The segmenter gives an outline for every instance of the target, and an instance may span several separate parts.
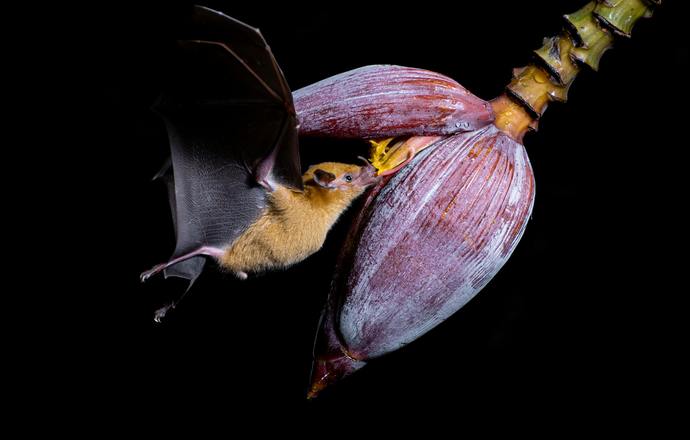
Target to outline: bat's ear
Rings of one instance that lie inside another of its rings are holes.
[[[334,174],[320,169],[316,169],[313,174],[314,174],[314,181],[319,185],[325,188],[332,188],[332,182],[337,178]]]

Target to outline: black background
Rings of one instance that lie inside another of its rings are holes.
[[[400,410],[403,420],[429,408],[444,407],[460,415],[471,409],[494,414],[500,409],[526,412],[535,422],[547,414],[585,420],[609,417],[614,408],[650,409],[659,405],[661,393],[678,391],[675,356],[684,346],[673,343],[679,323],[677,300],[686,290],[671,284],[684,261],[670,252],[684,245],[687,159],[685,92],[689,49],[681,37],[683,19],[678,1],[670,1],[651,19],[637,24],[630,41],[621,41],[603,57],[599,73],[584,71],[572,86],[568,104],[549,107],[538,132],[524,139],[536,175],[537,191],[533,217],[514,255],[489,285],[456,315],[408,347],[376,361],[313,401],[306,401],[313,338],[347,217],[335,228],[322,251],[292,269],[241,282],[208,269],[187,298],[160,326],[152,322],[152,311],[179,291],[181,284],[160,278],[140,285],[138,273],[167,258],[175,245],[164,188],[150,179],[167,155],[167,138],[162,122],[150,111],[174,43],[176,27],[189,10],[186,5],[121,3],[96,5],[80,21],[87,36],[74,43],[83,50],[75,77],[86,100],[79,104],[88,116],[89,146],[77,152],[82,161],[98,165],[92,180],[80,180],[79,189],[91,193],[73,232],[87,244],[74,251],[89,269],[79,272],[85,294],[75,310],[89,323],[75,325],[75,337],[85,343],[78,353],[88,360],[74,368],[75,381],[85,384],[94,407],[124,397],[123,418],[138,416],[173,424],[195,410],[239,421],[237,406],[256,413],[303,411],[310,419],[327,418],[350,433],[380,410]],[[449,7],[431,2],[416,5],[324,3],[317,6],[216,1],[207,4],[261,29],[294,90],[326,77],[367,64],[389,63],[430,69],[452,77],[481,98],[490,99],[501,93],[513,67],[525,65],[543,37],[559,31],[561,14],[577,10],[585,1],[527,1],[513,2],[456,2]],[[303,145],[303,162],[353,158],[361,145],[309,141]]]

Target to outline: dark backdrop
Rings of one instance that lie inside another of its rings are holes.
[[[477,297],[449,320],[404,349],[376,361],[313,401],[306,401],[313,338],[328,289],[334,258],[347,225],[347,217],[335,228],[322,251],[292,269],[240,282],[209,269],[182,303],[160,326],[152,322],[152,311],[179,291],[181,284],[159,278],[140,285],[137,274],[168,257],[175,244],[163,185],[149,181],[167,155],[167,138],[162,122],[150,111],[174,43],[176,26],[188,11],[186,5],[125,3],[98,6],[81,21],[93,37],[79,43],[85,50],[79,75],[94,136],[81,157],[98,165],[98,178],[81,183],[97,194],[89,199],[89,218],[76,233],[106,250],[97,260],[88,251],[80,257],[99,269],[85,272],[87,298],[79,305],[92,324],[77,328],[90,366],[79,369],[94,399],[111,402],[124,396],[123,417],[142,415],[165,424],[199,409],[237,421],[237,405],[263,415],[270,407],[328,416],[347,433],[382,409],[406,408],[410,418],[422,409],[444,406],[460,415],[467,409],[525,411],[537,420],[549,413],[584,419],[607,417],[612,407],[652,408],[659,399],[642,397],[649,392],[675,391],[673,354],[681,349],[669,342],[677,324],[675,299],[685,290],[668,282],[684,261],[670,253],[684,238],[685,175],[687,111],[677,104],[688,98],[684,88],[688,65],[688,46],[681,39],[682,16],[678,2],[671,1],[651,19],[638,24],[630,41],[621,41],[603,59],[599,73],[584,71],[572,86],[568,105],[551,105],[537,132],[525,138],[537,181],[536,204],[524,237],[508,263]],[[261,29],[293,89],[346,70],[373,63],[389,63],[432,69],[454,78],[478,96],[489,99],[501,93],[513,67],[524,65],[543,37],[559,31],[561,14],[577,10],[585,1],[526,1],[514,2],[456,2],[448,7],[432,2],[417,5],[324,3],[314,6],[209,0],[207,4]],[[314,141],[303,144],[303,162],[354,157],[349,145]]]

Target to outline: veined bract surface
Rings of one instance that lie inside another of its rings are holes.
[[[322,319],[315,349],[311,396],[315,395],[328,384],[362,367],[367,361],[395,350],[419,337],[457,311],[488,283],[508,259],[520,239],[530,215],[534,198],[534,177],[524,146],[492,125],[477,130],[456,134],[440,141],[415,158],[413,162],[372,192],[359,213],[350,231]]]

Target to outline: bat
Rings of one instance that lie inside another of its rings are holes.
[[[258,30],[223,14],[201,6],[195,6],[187,33],[190,37],[179,42],[173,78],[154,107],[165,121],[172,155],[155,176],[166,182],[176,236],[176,247],[170,259],[141,274],[141,282],[158,273],[188,280],[188,290],[201,273],[209,256],[241,279],[247,279],[247,273],[286,267],[302,260],[320,249],[328,231],[354,198],[379,179],[372,165],[357,166],[330,162],[311,167],[303,177],[300,170],[296,115],[289,87],[267,44]],[[156,311],[155,318],[158,322],[179,300]]]

